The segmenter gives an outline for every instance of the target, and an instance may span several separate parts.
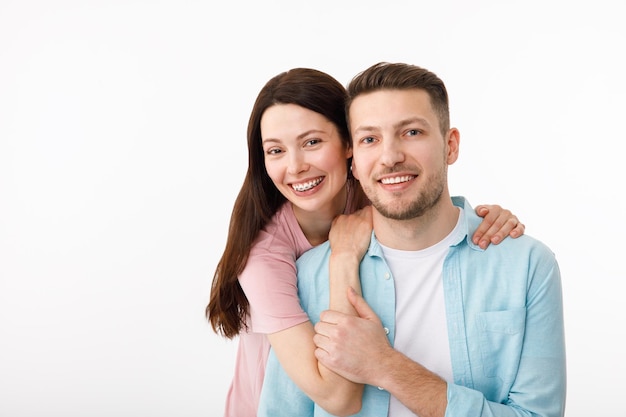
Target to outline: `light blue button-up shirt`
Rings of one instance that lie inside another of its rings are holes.
[[[559,268],[554,255],[546,245],[527,235],[514,239],[506,239],[501,243],[483,250],[471,242],[471,234],[482,221],[463,197],[453,197],[453,202],[465,211],[464,235],[449,251],[444,263],[443,278],[447,323],[454,383],[448,383],[446,417],[529,416],[555,417],[564,415],[566,391],[566,368],[562,294]],[[331,416],[313,402],[287,377],[274,354],[270,351],[261,398],[258,417]],[[391,272],[383,257],[382,249],[373,233],[370,246],[359,268],[363,295],[389,332],[388,339],[393,344],[395,332],[395,296],[394,279],[383,279]],[[299,294],[302,305],[313,323],[317,322],[322,311],[329,307],[329,265],[330,246],[327,242],[305,253],[297,261]],[[389,392],[367,385],[363,394],[363,406],[358,416],[388,416]]]

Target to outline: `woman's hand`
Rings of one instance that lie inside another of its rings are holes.
[[[498,205],[480,205],[475,208],[476,213],[484,219],[474,233],[472,241],[484,249],[488,247],[490,243],[498,244],[508,236],[516,238],[524,234],[525,230],[525,226],[518,219],[510,210],[504,209]]]
[[[332,224],[329,236],[330,245],[333,256],[348,255],[356,256],[356,259],[360,261],[366,252],[370,242],[372,227],[372,210],[371,206],[367,206],[349,215],[340,215],[335,218]]]

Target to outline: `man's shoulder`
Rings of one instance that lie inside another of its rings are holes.
[[[458,248],[461,252],[458,253],[468,266],[473,266],[482,270],[486,269],[495,272],[506,270],[507,272],[514,271],[520,272],[543,271],[547,273],[552,270],[558,269],[558,263],[555,254],[548,245],[532,236],[526,234],[516,238],[508,237],[497,245],[491,245],[484,250],[477,248],[470,248],[469,245],[464,245]]]
[[[318,266],[318,264],[328,262],[331,253],[329,240],[323,243],[310,249],[305,252],[297,259],[297,263],[298,269],[308,267],[309,265]]]
[[[491,245],[486,249],[487,253],[491,248],[493,253],[499,251],[516,253],[543,254],[554,257],[554,253],[547,244],[535,237],[527,234],[514,238],[508,237],[497,245]]]
[[[502,255],[508,255],[511,253],[515,253],[519,255],[523,253],[528,253],[536,256],[542,254],[550,257],[554,257],[554,253],[547,244],[537,238],[527,234],[525,234],[517,238],[506,237],[503,241],[496,245],[491,245],[484,251],[486,254],[495,256]],[[478,228],[483,219],[477,215],[467,199],[461,196],[452,197],[454,204],[464,210],[464,213],[468,235]],[[482,251],[475,245],[470,244],[470,246],[477,250]],[[468,244],[470,242],[468,237]]]

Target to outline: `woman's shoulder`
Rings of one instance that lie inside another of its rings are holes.
[[[286,202],[279,209],[272,218],[259,233],[253,245],[251,253],[268,252],[277,253],[290,253],[295,259],[305,251],[311,248],[311,246],[298,223],[290,203]]]

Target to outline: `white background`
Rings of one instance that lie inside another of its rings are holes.
[[[212,275],[224,245],[231,208],[247,167],[245,128],[255,96],[269,77],[292,67],[305,66],[327,71],[343,83],[371,64],[382,60],[415,63],[436,72],[446,82],[451,100],[452,124],[461,130],[461,159],[450,168],[452,193],[465,195],[472,204],[497,203],[512,210],[527,226],[526,231],[552,247],[561,265],[565,304],[569,386],[566,416],[624,417],[626,314],[622,290],[626,272],[621,245],[625,234],[624,147],[626,31],[619,1],[344,1],[340,0],[247,2],[115,0],[67,1],[0,0],[0,417],[168,416],[219,417],[232,372],[236,343],[214,335],[204,317]]]

